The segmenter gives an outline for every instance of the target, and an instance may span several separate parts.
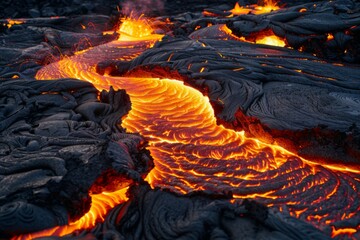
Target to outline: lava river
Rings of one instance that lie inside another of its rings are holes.
[[[95,65],[104,60],[128,60],[135,57],[154,43],[155,39],[124,41],[118,40],[77,53],[73,56],[43,67],[36,75],[37,79],[75,78],[91,82],[99,89],[109,89],[110,85],[117,89],[125,89],[131,98],[132,109],[122,122],[122,126],[130,132],[139,132],[148,142],[148,147],[154,160],[155,167],[145,179],[154,187],[166,188],[179,193],[187,193],[197,190],[232,193],[234,198],[252,198],[268,206],[276,207],[283,211],[288,211],[291,215],[307,221],[335,236],[341,233],[354,233],[360,230],[360,170],[356,168],[349,168],[332,165],[320,165],[299,157],[279,146],[266,144],[256,139],[246,138],[244,132],[237,132],[217,124],[209,99],[198,91],[186,85],[181,81],[171,79],[118,77],[98,74]]]

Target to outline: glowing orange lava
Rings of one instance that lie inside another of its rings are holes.
[[[272,36],[265,36],[260,38],[255,41],[256,44],[262,44],[274,46],[285,47],[286,44],[285,44],[284,40],[283,40],[275,35],[270,35]]]
[[[299,157],[279,146],[264,143],[256,139],[247,138],[243,132],[237,132],[218,125],[208,98],[204,96],[198,91],[177,80],[152,78],[118,77],[98,74],[95,70],[98,62],[109,59],[119,59],[128,54],[130,50],[140,52],[146,49],[155,39],[151,41],[146,37],[144,41],[138,36],[137,41],[116,41],[93,48],[44,67],[37,72],[36,79],[76,78],[91,82],[100,90],[107,89],[112,86],[116,89],[125,89],[131,98],[132,109],[122,123],[127,131],[139,133],[149,141],[149,149],[154,160],[155,167],[145,179],[154,187],[167,188],[179,193],[187,193],[197,190],[205,190],[217,192],[232,192],[235,198],[253,198],[262,203],[282,209],[286,206],[291,214],[308,221],[319,227],[328,226],[335,222],[353,218],[359,214],[360,169],[328,164],[320,165]],[[341,214],[338,212],[341,200]],[[358,231],[358,226],[351,231]]]
[[[10,28],[15,25],[17,25],[25,23],[25,20],[19,19],[7,19],[7,24],[3,24],[5,25],[9,28]]]
[[[244,37],[238,37],[231,32],[233,31],[226,26],[227,25],[222,25],[221,27],[221,31],[222,31],[231,36],[233,36],[231,37],[240,41],[252,43],[269,45],[273,46],[284,47],[286,46],[286,44],[284,40],[277,36],[271,31],[267,31],[262,33],[258,33],[254,36],[251,36],[251,41],[250,39],[248,40]]]
[[[342,234],[346,234],[346,235],[350,236],[355,233],[357,232],[357,230],[352,228],[341,228],[337,229],[334,227],[332,227],[332,233],[331,237],[333,238]]]
[[[267,13],[280,9],[278,5],[277,7],[277,1],[269,0],[265,0],[263,6],[257,5],[252,5],[244,7],[239,5],[238,2],[237,2],[232,10],[229,11],[233,14],[231,15],[239,15],[251,13],[256,14],[262,14]]]
[[[136,19],[130,18],[126,18],[122,19],[122,23],[118,31],[119,34],[120,32],[120,36],[118,40],[123,41],[138,41],[139,39],[144,40],[158,40],[160,39],[164,36],[159,34],[154,34],[154,30],[151,25],[151,24],[148,19],[144,18],[142,14],[140,17]]]
[[[59,226],[34,233],[22,235],[12,239],[31,239],[46,236],[63,236],[80,229],[86,229],[94,227],[97,222],[103,221],[106,214],[110,209],[123,202],[127,201],[126,192],[129,187],[125,187],[113,192],[103,192],[99,194],[90,194],[92,201],[90,211],[80,218],[80,219],[65,226]],[[153,30],[147,19],[129,19],[124,20],[122,25],[119,30],[120,34],[121,34],[119,40],[110,45],[118,49],[125,49],[124,54],[113,59],[121,60],[129,60],[137,56],[144,50],[153,44],[157,40],[161,39],[162,35],[157,34],[153,34]],[[95,65],[101,58],[87,59],[85,61],[93,66],[88,66],[82,65],[80,61],[78,65],[72,66],[72,60],[68,57],[64,57],[60,64],[54,63],[58,66],[58,70],[66,72],[67,75],[69,69],[72,75],[80,79],[92,79],[94,80],[97,74],[92,75],[95,71]],[[99,82],[98,84],[94,83],[99,89],[109,89],[111,83]],[[106,44],[93,49],[101,52],[97,53],[102,56],[109,56],[111,55],[101,54],[102,50],[110,49]],[[82,57],[87,51],[91,52],[91,48],[74,53],[76,57]],[[87,70],[90,76],[83,75],[82,69],[85,67],[89,67]],[[138,46],[137,48],[133,48],[134,44]],[[38,78],[39,79],[41,74],[39,71]],[[123,41],[126,41],[124,45]]]
[[[117,205],[128,200],[126,196],[126,192],[128,188],[124,188],[117,191],[111,193],[105,192],[98,194],[90,195],[92,199],[91,207],[88,213],[87,213],[82,217],[80,219],[65,226],[59,226],[49,229],[29,234],[22,235],[13,239],[21,240],[32,239],[45,236],[63,236],[71,233],[75,231],[75,230],[93,228],[98,221],[103,221],[106,213]]]

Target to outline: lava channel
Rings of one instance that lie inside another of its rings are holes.
[[[291,215],[310,222],[321,229],[332,232],[334,237],[342,228],[350,229],[352,233],[360,230],[360,204],[359,200],[360,180],[360,170],[332,165],[319,165],[295,155],[281,147],[264,143],[256,139],[246,138],[244,132],[237,132],[218,125],[208,98],[195,89],[185,85],[182,81],[170,79],[117,77],[97,74],[96,69],[97,63],[106,60],[128,59],[128,56],[135,56],[153,44],[156,39],[147,38],[146,40],[116,41],[80,52],[71,57],[67,57],[60,61],[43,67],[36,75],[37,79],[75,78],[91,82],[100,90],[107,90],[111,85],[116,89],[125,89],[131,98],[132,109],[123,121],[122,126],[130,132],[137,132],[147,139],[155,167],[145,179],[154,187],[166,188],[178,193],[187,193],[198,190],[232,193],[234,198],[252,198],[263,204],[288,211]]]

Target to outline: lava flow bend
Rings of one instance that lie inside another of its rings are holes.
[[[150,33],[145,38],[118,40],[80,52],[72,56],[46,66],[38,71],[36,78],[41,79],[75,78],[91,82],[100,90],[107,89],[112,86],[116,89],[125,89],[131,98],[132,109],[122,122],[122,126],[130,132],[139,132],[149,143],[148,147],[154,160],[155,167],[145,179],[154,187],[166,188],[179,193],[187,193],[197,190],[205,190],[217,192],[231,192],[235,198],[252,198],[268,206],[288,211],[291,215],[307,221],[322,229],[331,228],[334,236],[345,229],[340,223],[345,222],[349,233],[359,232],[360,206],[359,200],[360,182],[360,170],[330,165],[319,165],[295,155],[279,146],[267,144],[255,139],[247,138],[243,132],[237,132],[217,124],[209,99],[198,91],[177,80],[153,78],[135,78],[101,75],[96,72],[96,65],[103,60],[126,60],[135,57],[161,37]],[[119,198],[120,202],[125,198]]]

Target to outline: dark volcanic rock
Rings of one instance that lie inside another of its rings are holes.
[[[25,19],[22,24],[11,26],[13,27],[3,29],[3,33],[0,33],[0,50],[2,54],[0,56],[0,78],[12,77],[14,75],[24,74],[28,77],[33,77],[39,66],[58,60],[65,55],[71,55],[78,51],[109,42],[117,38],[117,34],[103,35],[102,32],[113,28],[115,24],[111,18],[107,16],[97,15],[88,15],[86,16],[63,17],[53,18],[43,18]],[[7,20],[0,21],[0,25],[7,24]]]
[[[93,1],[62,0],[54,0],[46,1],[42,0],[38,1],[34,0],[28,0],[26,1],[1,1],[0,6],[0,18],[16,18],[39,17],[64,16],[86,14],[91,14],[96,13],[109,15],[116,14],[116,7],[120,2],[115,0],[101,1],[97,0]]]
[[[245,130],[248,135],[256,137],[270,143],[275,141],[297,152],[302,156],[317,160],[321,158],[330,160],[356,163],[360,162],[359,153],[360,145],[354,145],[352,140],[355,136],[352,132],[352,128],[360,125],[360,77],[359,69],[352,65],[336,64],[323,61],[314,56],[289,49],[245,43],[234,40],[223,40],[218,33],[222,25],[212,27],[209,31],[204,32],[205,39],[198,38],[201,34],[197,35],[197,40],[174,38],[164,39],[153,48],[146,51],[132,62],[127,68],[113,74],[121,74],[128,71],[132,75],[147,75],[157,77],[162,75],[167,77],[170,71],[176,71],[181,74],[187,83],[208,95],[220,122],[226,125],[230,123],[231,127],[240,130]],[[341,142],[337,140],[339,135],[338,131],[342,132]],[[159,66],[166,70],[158,71]],[[118,65],[113,62],[107,65]],[[305,129],[319,129],[313,131]],[[321,140],[328,138],[328,142]]]
[[[252,42],[260,36],[270,32],[283,39],[289,47],[314,54],[319,57],[336,61],[342,61],[354,63],[359,63],[360,59],[360,37],[359,32],[360,16],[359,11],[360,7],[360,3],[354,0],[344,1],[321,1],[314,3],[313,2],[300,5],[298,2],[295,6],[260,15],[248,14],[224,18],[224,10],[212,11],[212,17],[205,17],[201,14],[192,14],[192,18],[185,21],[179,21],[174,28],[174,35],[178,34],[179,29],[183,30],[183,35],[188,35],[200,28],[205,28],[209,25],[224,24],[231,29],[233,34],[239,37],[243,37],[247,40]]]
[[[43,17],[56,16],[61,16],[78,15],[91,14],[116,15],[119,13],[118,8],[129,14],[133,9],[134,13],[145,13],[146,15],[173,14],[188,11],[201,11],[205,8],[225,4],[229,6],[233,6],[237,0],[209,0],[211,1],[195,0],[178,1],[170,0],[139,0],[135,1],[117,0],[109,0],[105,1],[99,0],[87,0],[83,1],[75,0],[43,0],[11,1],[5,0],[0,2],[0,18],[22,18],[39,16]]]
[[[130,108],[129,98],[124,91],[114,91],[98,93],[96,89],[89,83],[75,80],[64,79],[53,81],[18,80],[10,79],[0,81],[0,142],[1,146],[0,159],[0,227],[1,237],[27,232],[35,231],[67,223],[69,216],[71,220],[81,217],[88,209],[91,203],[89,195],[89,189],[113,191],[111,181],[122,182],[123,187],[134,181],[139,181],[142,175],[149,171],[151,166],[151,161],[146,150],[139,147],[144,140],[139,136],[126,134],[119,128],[120,118],[126,114]],[[109,174],[110,170],[112,178],[94,189],[94,183],[105,174]]]
[[[63,56],[116,39],[117,34],[103,36],[102,31],[114,29],[120,15],[116,1],[90,1],[68,0],[38,1],[5,1],[0,2],[0,18],[25,18],[21,24],[7,27],[8,19],[0,20],[0,180],[0,238],[65,224],[80,217],[90,206],[89,190],[96,192],[115,190],[112,180],[122,187],[136,183],[129,193],[130,201],[115,208],[107,217],[104,223],[75,237],[81,239],[106,238],[121,239],[175,239],[327,239],[323,234],[304,222],[274,211],[254,202],[245,201],[241,204],[230,204],[227,199],[205,194],[180,196],[138,184],[152,166],[149,154],[143,147],[143,140],[140,136],[126,133],[119,127],[120,119],[129,111],[130,105],[127,95],[122,91],[99,92],[89,83],[68,79],[53,81],[36,81],[32,79],[39,67],[58,60]],[[145,74],[168,77],[171,70],[192,86],[208,95],[215,109],[219,122],[268,142],[291,144],[303,157],[340,160],[344,163],[359,163],[360,157],[359,117],[360,113],[360,71],[355,64],[359,63],[360,21],[358,1],[346,0],[313,2],[258,16],[251,14],[225,18],[236,1],[168,1],[141,7],[150,14],[166,14],[156,20],[169,18],[172,24],[161,30],[176,38],[167,37],[133,61],[105,61],[98,65],[98,72],[119,75]],[[286,40],[286,44],[294,49],[272,47],[239,42],[237,36],[253,40],[258,32],[270,32]],[[334,175],[331,181],[343,181],[348,189],[336,193],[336,202],[345,195],[356,196],[355,177],[338,178]],[[351,209],[343,214],[356,212],[354,218],[327,224],[327,235],[332,227],[358,227],[357,209]],[[206,17],[201,13],[205,8],[219,17]],[[230,35],[221,29],[226,26],[231,29],[234,35]],[[289,180],[284,178],[276,183],[280,186]],[[354,204],[349,208],[357,208],[358,199],[354,197]],[[333,208],[337,213],[343,202]],[[304,187],[308,181],[304,180],[299,185]],[[255,1],[241,1],[243,5]]]
[[[315,57],[288,49],[257,45],[235,41],[226,40],[198,39],[200,40],[168,39],[158,44],[155,48],[149,49],[133,61],[130,69],[157,66],[176,70],[190,79],[188,83],[208,93],[211,101],[218,105],[222,106],[222,111],[218,113],[218,117],[230,122],[235,119],[235,113],[240,109],[248,115],[257,117],[265,124],[271,128],[280,129],[300,129],[316,127],[318,125],[325,125],[332,129],[346,131],[354,124],[359,124],[360,71],[356,68],[351,66],[339,66],[324,62]]]
[[[85,231],[81,233],[76,237],[72,236],[68,238],[83,239],[95,238],[128,239],[202,239],[283,239],[289,240],[292,239],[329,239],[323,233],[308,224],[279,212],[274,212],[266,207],[255,202],[246,200],[238,204],[232,204],[227,200],[223,198],[216,199],[214,195],[206,195],[205,193],[180,196],[159,190],[160,189],[152,190],[145,185],[135,186],[130,189],[130,201],[118,206],[111,211],[103,223],[90,232]]]

